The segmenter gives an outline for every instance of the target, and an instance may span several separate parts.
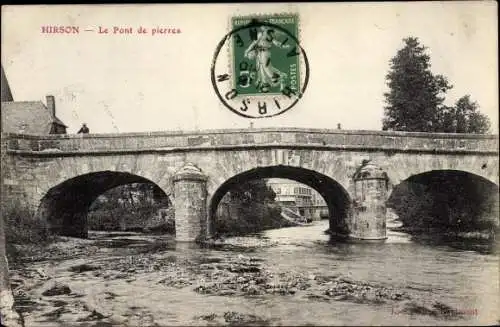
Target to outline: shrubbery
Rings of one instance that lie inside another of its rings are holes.
[[[150,204],[146,205],[137,206],[133,208],[121,205],[117,205],[113,208],[105,207],[96,208],[88,213],[87,219],[88,223],[88,229],[93,230],[120,231],[137,231],[141,232],[158,231],[162,231],[166,233],[175,233],[175,224],[173,212],[173,208],[171,207],[165,210],[165,216],[159,217],[159,210],[164,208],[162,206]]]
[[[498,219],[493,218],[498,215],[498,210],[494,210],[498,205],[498,200],[493,197],[487,198],[488,192],[482,194],[479,190],[485,189],[483,185],[475,187],[471,185],[457,183],[451,176],[447,179],[435,184],[412,183],[406,181],[395,187],[387,204],[398,215],[406,230],[422,231],[431,229],[461,232],[467,232],[498,229]]]
[[[175,229],[174,225],[173,208],[167,196],[154,185],[146,183],[134,183],[120,186],[109,190],[103,194],[95,201],[91,205],[87,214],[88,228],[92,230],[123,231],[137,231],[141,232],[158,231],[162,231],[168,233],[174,233]],[[164,212],[160,217],[160,211]]]
[[[225,195],[219,204],[219,206],[214,224],[216,234],[233,235],[239,235],[258,232],[269,229],[293,226],[291,222],[281,217],[281,207],[275,201],[276,194],[267,184],[267,180],[261,179],[248,181],[238,185]]]
[[[9,203],[4,203],[2,211],[2,215],[5,222],[5,235],[7,244],[41,244],[49,242],[52,240],[48,224],[46,220],[37,218],[35,212],[21,203],[21,201],[16,201]]]
[[[48,222],[42,219],[37,219],[35,212],[24,205],[19,201],[8,203],[4,203],[2,207],[2,216],[0,219],[4,219],[4,225],[6,253],[9,261],[15,265],[22,262],[21,258],[35,253],[45,246],[52,242],[55,238],[50,232]]]
[[[293,224],[281,217],[281,207],[276,204],[268,202],[254,202],[242,204],[237,202],[230,202],[232,203],[219,204],[225,208],[219,211],[215,221],[215,230],[216,234],[233,235],[240,235],[258,232],[269,229],[293,226]]]

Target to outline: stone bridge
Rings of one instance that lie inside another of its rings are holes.
[[[135,182],[151,182],[159,186],[173,201],[175,209],[177,239],[188,241],[210,237],[213,230],[212,224],[218,203],[231,187],[253,178],[289,178],[308,185],[317,190],[325,199],[330,212],[330,230],[337,234],[362,239],[385,239],[385,202],[394,186],[414,176],[445,171],[462,172],[499,186],[498,135],[481,135],[331,130],[289,128],[267,129],[213,130],[190,132],[173,132],[40,136],[13,134],[2,134],[2,201],[4,205],[16,201],[36,212],[39,219],[46,219],[54,231],[67,235],[83,237],[87,235],[86,216],[89,205],[101,194],[112,187]]]

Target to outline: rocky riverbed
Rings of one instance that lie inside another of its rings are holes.
[[[90,240],[63,238],[46,248],[32,249],[12,267],[11,280],[18,310],[24,318],[26,326],[156,326],[179,325],[286,325],[294,321],[286,319],[287,312],[276,315],[277,311],[304,305],[315,310],[331,310],[353,308],[385,324],[407,323],[418,316],[418,322],[437,322],[441,324],[468,324],[473,314],[443,301],[432,293],[386,283],[358,280],[335,271],[292,269],[283,270],[258,253],[261,249],[279,246],[267,239],[235,238],[226,241],[227,246],[218,244],[218,248],[201,249],[188,245],[176,245],[171,239],[133,234],[98,235]],[[323,317],[318,320],[312,316],[294,324],[338,324],[347,321],[332,317],[330,321]],[[346,322],[364,322],[354,316]],[[282,307],[274,311],[266,308]]]

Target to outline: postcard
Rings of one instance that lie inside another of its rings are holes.
[[[1,36],[1,115],[0,324],[7,326],[151,326],[492,325],[500,323],[498,109],[498,7],[494,1],[421,2],[36,5],[2,5]]]

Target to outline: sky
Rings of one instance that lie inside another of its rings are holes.
[[[380,130],[384,104],[383,92],[387,91],[385,77],[389,69],[389,61],[403,45],[403,38],[410,36],[418,37],[421,43],[428,47],[433,73],[445,75],[455,87],[447,94],[446,104],[452,104],[463,95],[469,94],[492,121],[493,132],[498,134],[498,59],[497,4],[492,1],[451,2],[366,3],[220,4],[2,6],[1,59],[15,101],[45,101],[45,95],[55,95],[57,115],[68,127],[68,133],[75,133],[84,121],[93,133],[164,131],[235,128],[260,127],[336,128],[339,122],[345,130]],[[230,111],[220,102],[211,83],[210,68],[216,46],[228,31],[230,18],[235,16],[297,12],[299,16],[299,38],[309,60],[310,76],[308,87],[302,98],[291,110],[272,118],[252,119],[241,117]],[[80,34],[42,34],[42,26],[79,26]],[[141,26],[149,30],[156,28],[180,29],[178,34],[138,34],[136,29]],[[134,34],[112,34],[113,27],[133,28]],[[111,29],[111,34],[98,34],[99,27]]]

